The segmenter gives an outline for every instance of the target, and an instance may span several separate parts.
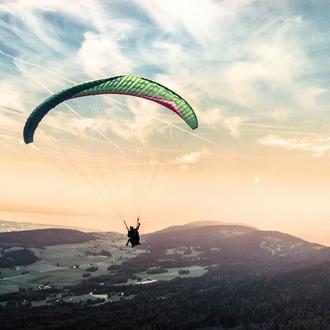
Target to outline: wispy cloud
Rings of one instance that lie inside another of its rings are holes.
[[[3,75],[0,79],[1,106],[20,109],[26,114],[50,93],[41,86],[45,85],[54,92],[83,80],[125,73],[136,73],[157,80],[173,89],[186,98],[198,114],[201,130],[217,138],[217,133],[224,130],[239,141],[245,124],[251,120],[256,123],[269,124],[294,121],[303,130],[313,116],[314,127],[321,125],[328,119],[327,106],[330,96],[327,77],[319,75],[319,68],[325,66],[327,56],[321,47],[318,52],[315,37],[321,45],[328,42],[316,17],[311,19],[307,11],[288,8],[285,1],[279,3],[274,11],[253,1],[165,1],[125,1],[116,4],[99,0],[78,1],[73,9],[65,0],[46,2],[38,0],[20,0],[7,2],[1,5],[0,49],[22,61],[1,55],[0,68]],[[97,111],[92,111],[87,121],[104,133],[126,140],[134,136],[142,142],[147,141],[150,134],[163,131],[157,123],[160,116],[153,106],[129,100],[125,109],[130,113],[125,120],[114,112],[125,106],[104,101],[106,118],[99,119]],[[82,118],[66,124],[69,130],[87,131],[86,121]],[[7,128],[17,132],[22,129],[11,119],[7,119]],[[51,120],[54,126],[62,127],[63,119],[59,116],[54,116]],[[319,119],[312,115],[316,111],[323,111]],[[250,19],[257,16],[261,18],[257,21]],[[308,32],[313,30],[313,37]]]
[[[238,137],[240,134],[240,128],[242,124],[245,120],[243,118],[237,117],[233,117],[229,118],[226,118],[224,121],[224,127],[228,129],[230,133],[233,137]]]
[[[290,109],[282,108],[276,108],[271,112],[271,116],[279,122],[287,120],[291,111]]]
[[[207,154],[207,151],[205,150],[201,151],[198,151],[185,154],[176,158],[176,162],[180,164],[194,164],[201,160],[202,157]]]
[[[84,40],[78,52],[78,59],[80,60],[83,67],[88,76],[92,78],[100,78],[107,74],[107,76],[133,73],[135,66],[133,62],[125,54],[121,49],[117,41],[107,34],[97,34],[90,32],[86,32],[84,35]]]
[[[219,125],[226,129],[230,135],[237,138],[240,134],[240,130],[242,125],[247,119],[238,116],[230,117],[226,114],[226,110],[224,109],[215,108],[205,111],[197,111],[199,120],[202,124],[206,125],[210,129],[219,127]]]
[[[291,138],[290,139],[281,137],[274,135],[268,135],[259,139],[258,142],[263,145],[267,146],[280,148],[290,150],[296,150],[301,151],[312,152],[315,157],[320,157],[330,150],[330,137],[314,138],[309,137],[301,138],[297,139]]]
[[[205,159],[210,153],[207,149],[203,149],[203,150],[187,153],[176,157],[175,160],[170,161],[171,164],[174,164],[178,166],[180,170],[184,171],[188,171],[189,167],[195,165]]]

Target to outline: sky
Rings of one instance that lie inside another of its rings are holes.
[[[263,230],[278,230],[330,246],[330,56],[330,24],[328,17],[330,3],[326,1],[179,0],[75,1],[73,5],[63,0],[44,1],[38,0],[1,0],[0,8],[0,220],[29,221],[102,230],[123,231],[122,219],[133,224],[137,216],[141,217],[144,232],[193,221],[210,220],[249,224]],[[186,99],[195,111],[199,120],[199,128],[193,131],[179,118],[167,109],[148,101],[124,96],[87,97],[64,103],[50,112],[39,127],[33,144],[25,145],[21,138],[25,120],[34,108],[50,95],[80,82],[122,74],[132,74],[152,79],[170,88]]]

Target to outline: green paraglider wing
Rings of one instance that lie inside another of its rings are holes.
[[[129,95],[144,98],[153,101],[162,105],[179,115],[192,129],[198,128],[198,121],[196,115],[190,105],[184,99],[174,92],[166,87],[158,83],[141,77],[129,75],[125,75],[92,81],[76,85],[51,96],[38,106],[35,109],[30,115],[26,121],[23,134],[24,140],[26,144],[33,142],[34,135],[35,131],[43,117],[52,109],[61,103],[71,99],[86,96],[105,94],[118,94]]]

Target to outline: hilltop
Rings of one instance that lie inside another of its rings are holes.
[[[65,244],[82,243],[96,238],[95,234],[89,233],[84,233],[80,231],[76,230],[69,229],[51,228],[46,229],[26,230],[11,232],[0,233],[0,247],[6,247],[4,248],[15,247],[42,247],[47,246]]]

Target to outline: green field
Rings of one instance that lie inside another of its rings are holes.
[[[35,254],[40,260],[28,266],[17,267],[12,269],[4,268],[0,268],[0,294],[18,291],[21,288],[26,288],[41,289],[53,287],[60,287],[71,286],[79,283],[84,279],[83,275],[87,273],[92,277],[111,273],[107,270],[110,265],[120,264],[129,258],[133,258],[145,251],[138,249],[133,249],[125,247],[126,239],[124,236],[115,239],[110,235],[105,234],[98,239],[86,243],[51,246],[44,248],[36,248],[32,249]],[[198,277],[204,275],[207,271],[206,267],[194,266],[184,267],[168,268],[167,271],[159,274],[148,274],[145,272],[135,273],[139,280],[129,280],[126,282],[118,285],[142,285],[158,281],[169,281],[177,277],[183,278],[192,277]],[[57,299],[68,302],[81,302],[98,299],[102,302],[101,298],[94,295],[90,295],[62,297],[56,295],[52,299],[53,304]],[[187,254],[188,248],[183,248],[170,249],[166,250],[168,255],[179,255],[183,257],[198,257],[199,251],[191,248]],[[108,298],[102,297],[106,300],[116,301],[127,298],[115,295]],[[48,304],[49,301],[38,301],[33,303],[39,305]],[[179,274],[179,270],[187,270],[189,274]],[[95,267],[95,272],[87,269],[91,267]]]
[[[107,269],[109,265],[120,264],[124,259],[133,258],[143,251],[132,249],[125,247],[126,237],[119,239],[113,240],[111,236],[103,235],[100,239],[80,244],[70,244],[51,246],[41,249],[32,249],[35,254],[41,259],[31,265],[18,267],[14,269],[0,268],[0,294],[17,291],[19,287],[28,288],[37,288],[42,284],[50,284],[59,287],[76,284],[83,280],[83,274],[89,271],[85,270],[90,267],[97,267],[97,271],[89,272],[92,276],[97,276],[109,273]],[[102,250],[110,252],[111,256],[98,255]],[[80,267],[76,269],[72,268],[76,265]]]
[[[192,266],[188,267],[180,267],[166,268],[168,272],[166,272],[158,274],[147,274],[147,272],[143,272],[137,273],[135,275],[143,280],[140,281],[136,280],[129,280],[125,283],[117,284],[115,285],[138,285],[151,283],[157,281],[169,281],[177,277],[184,278],[195,277],[199,277],[204,275],[207,271],[206,267],[196,266]],[[190,272],[187,274],[179,274],[180,269],[181,270],[187,270]]]
[[[189,247],[180,247],[176,248],[166,249],[166,254],[169,255],[179,255],[182,257],[190,258],[194,257],[198,257],[201,253],[202,252],[193,247],[187,248]]]

